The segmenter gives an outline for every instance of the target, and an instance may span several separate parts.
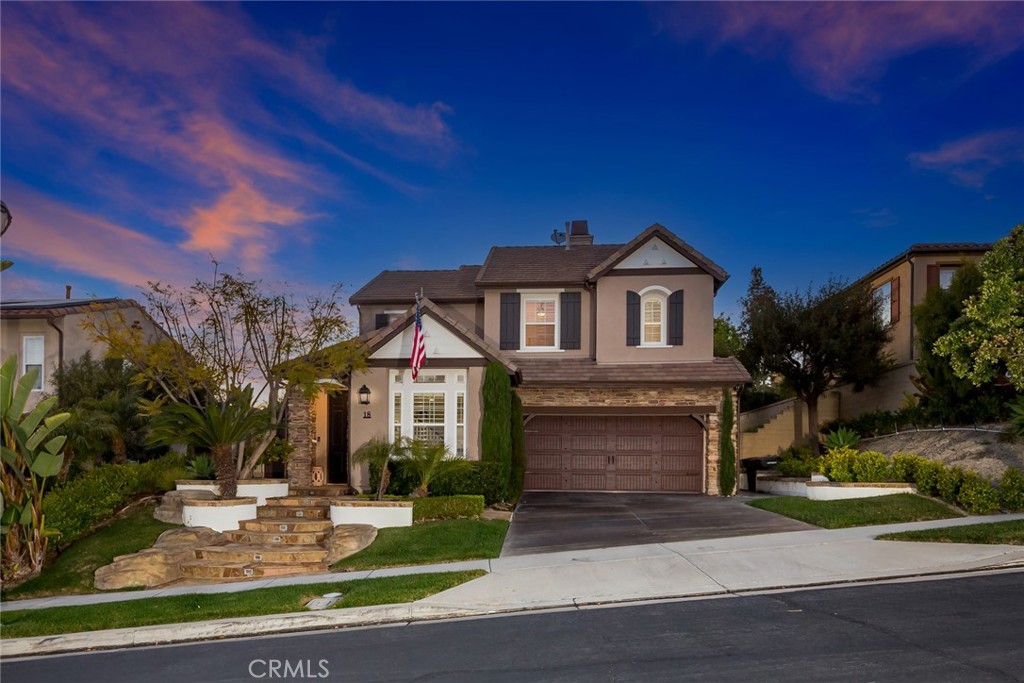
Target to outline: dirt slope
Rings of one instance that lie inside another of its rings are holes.
[[[1024,471],[1024,441],[1009,442],[1005,435],[980,431],[948,431],[909,432],[863,440],[860,448],[881,452],[888,455],[898,452],[914,453],[926,458],[948,465],[957,465],[992,480],[997,480],[1008,466]],[[1007,425],[993,425],[986,428],[1005,429]]]

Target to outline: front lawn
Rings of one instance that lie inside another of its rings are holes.
[[[194,594],[71,607],[59,607],[34,610],[4,611],[0,618],[2,639],[154,625],[182,623],[225,618],[266,615],[303,611],[305,603],[312,598],[331,592],[339,592],[344,595],[332,608],[341,608],[411,602],[454,587],[486,573],[481,571],[426,574],[247,590],[234,593]]]
[[[963,514],[937,501],[914,494],[904,493],[878,497],[831,501],[812,501],[802,497],[777,497],[761,499],[749,502],[751,506],[770,511],[818,526],[831,529],[921,521],[962,517]]]
[[[420,523],[408,527],[386,528],[379,530],[377,537],[371,545],[359,552],[332,565],[332,569],[354,571],[399,566],[427,564],[499,557],[509,522],[502,520],[477,520],[457,519]]]
[[[1024,520],[1012,520],[1000,522],[977,524],[963,526],[904,532],[881,535],[877,539],[884,540],[956,543],[1024,545]]]
[[[94,572],[97,568],[110,564],[115,556],[135,553],[151,546],[162,532],[176,527],[153,519],[153,506],[148,506],[131,515],[117,521],[89,536],[79,539],[71,545],[36,577],[13,589],[3,593],[3,599],[21,599],[100,592],[93,587]]]

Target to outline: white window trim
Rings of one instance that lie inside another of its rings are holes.
[[[413,395],[419,393],[443,393],[445,414],[444,435],[445,443],[453,455],[457,455],[457,395],[461,393],[464,397],[464,420],[468,416],[469,404],[469,394],[467,390],[468,369],[455,369],[421,370],[421,374],[442,375],[446,378],[444,383],[416,383],[412,381],[411,370],[392,370],[388,373],[392,428],[389,433],[393,435],[394,429],[394,394],[401,394],[400,432],[402,437],[413,438]],[[464,424],[464,452],[462,457],[467,457],[472,443],[472,426],[467,419]],[[403,381],[395,383],[395,375],[401,375]],[[461,374],[462,382],[457,380]]]
[[[641,318],[640,343],[639,348],[669,348],[672,346],[667,343],[668,333],[668,298],[671,293],[669,289],[659,285],[651,285],[637,292],[640,296]],[[645,341],[645,337],[644,310],[646,302],[654,297],[662,303],[661,337],[662,342],[656,343],[650,343]]]
[[[880,322],[886,327],[892,325],[892,281],[890,280],[879,285],[872,290],[872,297],[874,301],[876,313],[879,317]],[[884,300],[880,297],[880,293],[883,289],[887,291]]]
[[[523,352],[559,352],[563,351],[560,347],[560,293],[565,290],[520,290],[521,300],[520,320],[521,318],[520,337],[521,342],[519,350]],[[552,346],[527,346],[526,330],[527,322],[526,309],[528,301],[539,301],[541,300],[553,300],[554,318],[554,342]]]
[[[38,339],[41,346],[41,356],[39,364],[38,388],[33,388],[31,392],[41,392],[46,385],[45,368],[46,349],[45,334],[30,334],[22,336],[21,371],[23,377],[27,372],[28,361],[27,344],[28,341]],[[31,365],[36,365],[36,363],[31,363]]]

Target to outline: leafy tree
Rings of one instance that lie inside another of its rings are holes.
[[[1024,391],[1024,224],[1019,224],[1004,238],[995,243],[992,250],[982,258],[978,267],[983,277],[980,291],[968,299],[964,306],[964,315],[953,324],[949,332],[937,340],[934,346],[935,353],[948,359],[956,375],[969,381],[977,387],[1006,376],[1017,390]]]
[[[324,295],[310,295],[301,300],[289,294],[270,292],[261,281],[248,279],[241,275],[217,274],[216,267],[211,282],[198,280],[184,290],[152,281],[144,292],[146,310],[167,334],[155,341],[145,339],[140,329],[131,326],[116,312],[93,316],[86,325],[96,338],[108,344],[112,356],[128,359],[136,369],[136,378],[146,390],[158,391],[161,400],[151,408],[157,412],[162,403],[179,403],[196,409],[200,414],[222,409],[248,386],[258,387],[249,394],[254,405],[265,406],[270,428],[254,443],[237,442],[232,446],[235,474],[238,478],[248,477],[286,419],[286,389],[311,399],[324,388],[317,381],[324,378],[340,378],[364,364],[360,345],[350,339],[350,325],[342,311],[339,284]]]
[[[517,499],[521,493],[524,485],[525,469],[525,433],[523,407],[522,401],[518,394],[513,391],[511,410],[511,468],[510,491],[513,500]]]
[[[946,424],[970,423],[977,420],[998,419],[1004,411],[1008,391],[1003,387],[997,387],[992,382],[981,388],[955,374],[947,358],[937,354],[934,349],[936,341],[948,332],[963,313],[965,302],[981,290],[983,276],[975,265],[969,263],[957,270],[948,289],[935,287],[928,291],[922,303],[914,307],[913,312],[917,336],[918,358],[916,365],[918,376],[911,379],[919,391],[919,405],[928,419]]]
[[[728,316],[720,315],[714,319],[713,330],[713,348],[715,357],[741,357],[744,349],[744,342],[737,327],[733,325]]]
[[[719,488],[722,495],[727,496],[734,495],[736,484],[736,455],[732,437],[734,422],[734,409],[731,389],[723,389],[722,413],[720,422],[719,467]]]
[[[98,400],[113,392],[127,393],[138,388],[133,381],[137,371],[132,365],[120,358],[110,357],[94,360],[90,350],[78,358],[67,361],[54,372],[53,379],[56,390],[58,408],[62,410],[70,410],[82,402],[88,400]],[[144,397],[157,398],[156,393]]]
[[[877,380],[890,364],[884,350],[889,336],[876,314],[875,303],[867,284],[846,285],[833,279],[816,290],[809,288],[806,292],[778,293],[764,282],[760,268],[754,268],[747,294],[742,300],[743,312],[742,332],[747,342],[747,357],[766,373],[778,375],[807,406],[811,443],[815,455],[819,454],[818,435],[819,430],[818,399],[835,384],[852,383],[857,390]]]
[[[65,438],[53,432],[70,417],[67,413],[51,414],[56,405],[56,397],[45,398],[29,413],[25,413],[26,404],[38,376],[38,370],[34,369],[17,378],[17,357],[11,354],[0,368],[0,420],[2,424],[2,441],[0,449],[0,533],[3,537],[2,574],[3,580],[20,579],[39,573],[42,568],[52,530],[47,529],[43,506],[44,498],[49,487],[49,480],[59,474],[64,457],[61,452]]]
[[[511,472],[512,445],[511,440],[511,385],[509,377],[504,367],[496,361],[491,361],[486,368],[482,390],[482,414],[481,437],[482,447],[481,460],[500,463],[507,473]]]
[[[222,402],[207,404],[203,410],[184,403],[174,403],[162,406],[161,410],[154,418],[152,428],[152,438],[155,443],[169,445],[185,442],[198,449],[209,450],[215,464],[222,498],[235,497],[238,479],[233,456],[233,446],[254,439],[263,439],[269,428],[267,412],[253,407],[253,388],[248,385]]]

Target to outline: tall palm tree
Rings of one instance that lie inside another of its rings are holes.
[[[239,445],[263,434],[269,429],[269,421],[265,410],[256,409],[252,404],[253,394],[251,384],[221,402],[212,402],[202,411],[192,406],[178,403],[165,406],[152,422],[151,442],[157,445],[171,445],[184,442],[196,448],[209,450],[215,463],[222,498],[233,498],[237,493],[237,479],[234,454]]]

